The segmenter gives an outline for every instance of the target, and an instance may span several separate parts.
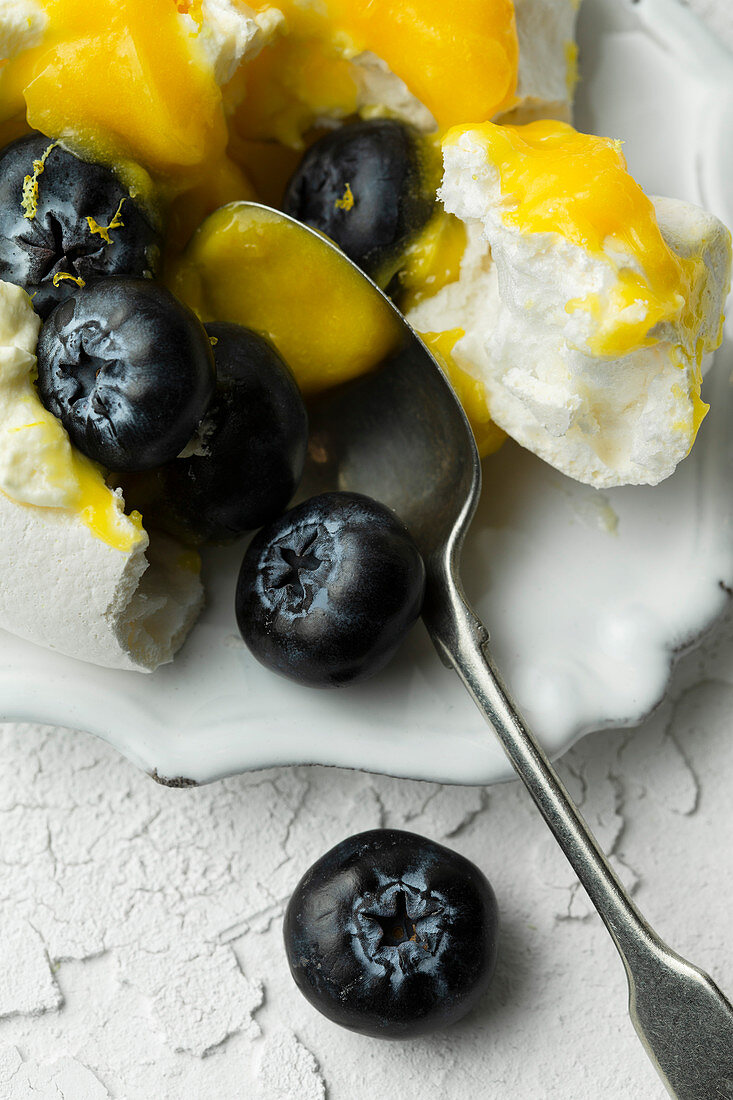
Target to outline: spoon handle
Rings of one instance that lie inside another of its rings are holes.
[[[424,619],[442,659],[456,670],[500,742],[575,871],[611,935],[622,958],[628,978],[630,1015],[640,1038],[670,1094],[680,1100],[733,1100],[733,1007],[706,974],[677,955],[659,939],[633,903],[547,757],[518,714],[486,649],[488,632],[466,602],[452,575],[429,577]]]

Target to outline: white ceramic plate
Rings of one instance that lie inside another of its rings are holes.
[[[712,408],[690,458],[660,488],[623,488],[602,494],[572,482],[511,444],[486,463],[483,500],[466,545],[464,575],[467,591],[490,630],[496,659],[526,716],[551,754],[558,755],[587,730],[638,722],[662,697],[675,653],[696,639],[720,612],[733,585],[733,441],[730,375],[733,362],[730,343],[721,350],[703,391]],[[265,672],[238,642],[232,600],[241,548],[209,553],[204,566],[210,605],[177,660],[150,676],[99,669],[49,652],[0,632],[0,719],[44,722],[87,730],[104,738],[141,767],[163,778],[203,782],[240,771],[279,764],[315,762],[452,782],[487,783],[508,778],[512,771],[454,674],[443,669],[421,625],[386,672],[363,686],[330,693],[304,689]],[[631,169],[648,191],[697,201],[733,224],[733,60],[677,0],[585,0],[580,21],[581,73],[577,120],[579,128],[624,138]]]

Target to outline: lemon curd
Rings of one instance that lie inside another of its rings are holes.
[[[234,202],[216,211],[202,225],[173,272],[170,283],[172,291],[205,321],[233,321],[262,333],[272,341],[290,367],[302,392],[306,395],[350,379],[375,367],[401,345],[403,328],[393,311],[351,267],[336,249],[324,248],[317,237],[307,233],[278,212]]]
[[[121,503],[104,481],[101,469],[89,459],[71,448],[67,469],[59,472],[66,478],[73,478],[76,488],[76,499],[72,505],[78,513],[82,521],[95,535],[113,548],[126,553],[133,549],[143,536],[142,515],[136,509],[124,515]]]
[[[17,437],[17,444],[42,455],[44,462],[43,475],[51,490],[57,489],[60,503],[56,507],[75,512],[92,533],[114,549],[126,553],[133,549],[143,537],[142,515],[134,509],[128,516],[123,512],[121,502],[106,485],[101,469],[85,456],[73,450],[60,424],[49,415],[49,421],[33,420],[10,429]],[[0,489],[8,498],[17,499],[11,491]]]
[[[467,119],[484,120],[515,106],[519,51],[513,0],[415,0],[324,0],[316,5],[300,0],[284,0],[276,6],[285,15],[284,36],[254,59],[241,74],[246,88],[241,114],[235,122],[248,137],[280,140],[287,144],[301,144],[304,131],[320,116],[346,117],[357,109],[357,85],[349,61],[367,51],[379,57],[431,113],[441,130]]]
[[[460,267],[467,243],[467,235],[464,223],[438,206],[428,223],[413,241],[408,244],[398,276],[399,286],[399,306],[406,313],[427,297],[431,297],[447,285],[458,280],[460,273]]]
[[[227,127],[220,90],[199,39],[202,26],[201,0],[55,0],[36,0],[47,21],[40,42],[6,62],[0,70],[2,118],[26,112],[29,124],[42,132],[82,148],[102,162],[133,160],[157,177],[194,174],[197,167],[217,165],[227,148]],[[466,119],[483,120],[511,107],[516,99],[518,47],[513,0],[456,0],[448,6],[439,0],[322,0],[318,5],[301,0],[286,0],[278,5],[253,5],[256,13],[278,12],[283,14],[273,42],[248,64],[244,80],[250,91],[241,110],[251,135],[298,144],[312,114],[347,115],[356,108],[356,84],[347,62],[366,50],[378,55],[432,113],[441,129]]]
[[[26,110],[29,125],[106,163],[132,160],[158,176],[186,172],[206,162],[216,161],[226,147],[227,133],[221,106],[221,94],[211,71],[195,53],[195,35],[174,0],[54,0],[38,0],[48,22],[39,43],[10,60],[0,74],[4,115]]]

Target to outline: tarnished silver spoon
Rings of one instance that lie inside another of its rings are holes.
[[[460,579],[460,557],[464,538],[477,504],[481,485],[481,467],[473,436],[460,404],[436,361],[403,318],[404,346],[378,370],[328,395],[313,412],[310,456],[306,480],[308,493],[333,488],[363,492],[389,505],[406,522],[424,557],[428,577],[423,618],[441,658],[458,673],[547,822],[615,942],[628,976],[630,1015],[642,1043],[671,1095],[681,1100],[733,1100],[733,1008],[709,976],[680,957],[660,940],[631,900],[545,754],[521,718],[491,659],[487,646],[489,633],[465,600]],[[304,226],[302,232],[321,239],[324,248],[338,249]]]

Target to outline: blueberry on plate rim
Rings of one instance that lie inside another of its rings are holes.
[[[110,277],[77,289],[52,311],[41,328],[37,350],[39,395],[46,408],[62,422],[72,442],[81,452],[111,471],[148,470],[169,461],[185,448],[208,409],[215,392],[215,366],[210,340],[195,314],[158,283],[145,279]]]
[[[240,633],[251,652],[265,666],[300,683],[316,687],[339,686],[365,679],[386,665],[421,612],[426,575],[422,558],[406,527],[387,506],[358,493],[329,492],[305,500],[255,535],[245,555],[236,587],[236,612]]]
[[[300,991],[317,1010],[340,1026],[378,1038],[409,1039],[453,1024],[475,1006],[488,987],[496,965],[498,910],[493,888],[478,867],[460,854],[417,834],[393,829],[376,829],[347,838],[316,861],[298,883],[287,906],[283,928],[286,953],[292,975]]]
[[[382,286],[386,286],[399,267],[402,253],[407,244],[427,222],[435,207],[435,188],[431,177],[429,149],[420,133],[409,125],[395,119],[373,119],[344,125],[320,138],[307,150],[287,187],[282,206],[284,212],[329,236],[349,257]]]
[[[307,446],[308,420],[303,400],[292,373],[273,345],[260,335],[235,323],[209,323],[204,326],[213,348],[216,371],[216,393],[200,428],[200,441],[191,454],[176,458],[157,473],[158,486],[152,490],[157,523],[162,519],[171,532],[193,541],[227,541],[272,521],[286,509],[301,479]]]
[[[45,318],[55,306],[91,280],[120,274],[150,278],[156,269],[160,248],[159,234],[150,215],[108,167],[84,161],[39,132],[15,140],[0,151],[0,279],[22,286],[31,297],[36,311]]]

